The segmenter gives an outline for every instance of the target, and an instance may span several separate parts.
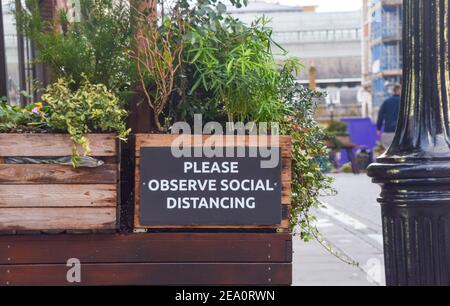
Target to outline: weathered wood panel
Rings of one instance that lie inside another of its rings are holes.
[[[140,189],[140,147],[170,147],[175,139],[181,135],[159,134],[135,134],[135,176],[134,223],[136,228],[144,228],[139,223]],[[282,195],[281,202],[283,206],[291,204],[291,185],[292,177],[291,173],[292,161],[292,145],[290,136],[279,136],[279,143],[273,143],[280,146],[281,150],[282,174],[281,172],[282,190]],[[206,139],[212,139],[212,141],[222,141],[223,146],[241,146],[254,147],[259,145],[263,138],[262,144],[270,143],[273,141],[265,137],[261,138],[257,136],[231,136],[227,139],[233,139],[233,142],[227,142],[226,136],[213,136],[203,135],[200,142],[196,140],[195,136],[191,135],[181,136],[187,142],[191,142],[192,146],[201,146]],[[146,226],[147,229],[209,229],[213,228],[222,229],[274,229],[275,225],[255,226],[211,226],[153,226],[155,227]],[[286,231],[290,228],[289,214],[283,214],[283,221],[275,227]]]
[[[292,281],[292,266],[288,263],[274,263],[270,264],[264,263],[145,263],[127,264],[116,264],[107,263],[103,264],[82,264],[81,283],[69,283],[66,276],[69,269],[65,264],[49,265],[26,265],[0,266],[0,285],[28,285],[32,286],[45,285],[172,285],[290,285]]]
[[[109,235],[82,235],[26,236],[0,236],[0,264],[65,264],[68,258],[77,258],[83,263],[100,263],[104,262],[125,263],[155,263],[164,262],[168,263],[187,262],[220,262],[224,263],[235,262],[247,262],[251,263],[260,262],[291,262],[292,239],[290,234],[241,233],[152,233],[150,234]]]
[[[68,134],[52,134],[0,134],[0,231],[43,231],[54,230],[58,231],[97,230],[107,230],[116,228],[116,222],[118,190],[118,177],[117,140],[115,134],[88,134],[91,151],[90,155],[104,160],[105,164],[95,168],[74,168],[70,165],[34,164],[4,164],[6,157],[50,157],[71,156],[73,144]]]
[[[120,235],[116,234],[92,235],[22,235],[0,236],[0,285],[290,285],[292,281],[292,238],[291,234],[261,233],[152,233]],[[66,277],[69,268],[66,264],[69,258],[78,258],[81,263],[81,284],[68,283]]]
[[[201,138],[202,142],[195,141],[200,138],[191,135],[187,135],[155,134],[136,134],[136,156],[140,157],[140,147],[170,147],[175,139],[179,137],[187,142],[191,141],[192,147],[201,146],[207,138],[210,142],[215,141],[216,146],[220,147],[219,143],[221,142],[224,147],[232,146],[239,147],[247,146],[248,147],[255,147],[262,143],[263,144],[271,144],[272,141],[270,137],[246,136],[213,136],[203,135]],[[279,143],[272,143],[276,146],[280,145],[282,157],[290,157],[291,151],[291,139],[287,136],[279,136]],[[227,141],[231,139],[234,141]],[[262,140],[267,139],[269,140]]]
[[[72,207],[68,208],[57,208],[53,207],[37,208],[30,208],[0,208],[0,230],[50,230],[73,229],[83,230],[102,229],[114,229],[116,226],[116,207],[104,207],[76,208]]]
[[[50,157],[71,156],[73,144],[68,134],[0,134],[0,156],[6,157],[11,156],[34,157]],[[88,134],[87,137],[89,139],[91,151],[90,156],[95,156],[99,157],[106,156],[114,156],[117,154],[116,141],[116,136],[113,134]]]
[[[10,207],[71,207],[116,207],[117,199],[117,184],[104,185],[100,184],[94,185],[49,185],[43,184],[41,185],[0,185],[0,213],[3,208]]]
[[[116,184],[118,179],[117,176],[117,164],[105,164],[102,166],[95,168],[74,168],[70,166],[60,165],[30,164],[0,164],[0,184],[86,184]]]

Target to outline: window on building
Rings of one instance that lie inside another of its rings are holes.
[[[1,65],[0,88],[2,91],[0,95],[5,96],[10,104],[19,104],[24,105],[31,101],[33,92],[34,68],[32,63],[33,53],[33,49],[30,42],[17,32],[17,29],[14,14],[15,8],[23,4],[21,0],[1,0],[1,16],[0,23],[1,31],[0,54]]]

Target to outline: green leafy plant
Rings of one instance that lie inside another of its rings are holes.
[[[162,128],[160,121],[160,116],[169,100],[174,89],[177,73],[182,63],[182,57],[184,46],[185,22],[181,15],[180,9],[176,6],[170,13],[169,17],[162,18],[162,24],[158,27],[157,17],[155,12],[136,12],[136,22],[137,28],[135,36],[135,40],[137,45],[135,49],[132,53],[132,57],[135,59],[140,82],[148,103],[153,112],[154,122],[160,132]]]
[[[227,7],[224,3],[224,1],[216,0],[177,0],[176,4],[182,11],[184,16],[186,16],[189,24],[195,27],[211,27],[214,29],[216,22],[225,19],[227,15]],[[229,3],[235,7],[240,8],[243,6],[247,6],[249,0],[230,0]],[[159,2],[163,3],[168,1],[160,0]]]
[[[250,119],[265,120],[271,114],[275,114],[272,109],[276,100],[277,68],[271,50],[272,41],[271,36],[272,31],[267,26],[267,20],[263,18],[256,20],[251,26],[247,26],[241,22],[231,17],[227,17],[224,22],[217,21],[214,28],[191,29],[189,43],[187,50],[187,61],[195,67],[194,72],[195,82],[189,91],[191,95],[200,87],[205,91],[211,93],[214,100],[223,104],[229,123],[237,119],[243,121]]]
[[[292,229],[304,240],[309,240],[313,237],[319,237],[318,231],[314,224],[315,218],[311,210],[322,205],[319,196],[333,191],[331,184],[332,180],[321,171],[321,166],[318,160],[327,160],[328,151],[324,143],[325,133],[318,125],[314,117],[317,102],[323,97],[323,93],[297,84],[294,75],[303,67],[297,59],[288,59],[280,71],[277,80],[277,90],[279,99],[285,107],[279,109],[279,115],[282,134],[291,136],[292,144],[292,181],[291,185],[292,191],[291,224]]]
[[[92,84],[86,78],[81,84],[80,88],[72,91],[71,86],[75,81],[68,79],[58,79],[56,82],[48,86],[43,94],[42,99],[48,106],[48,115],[45,117],[47,124],[51,129],[68,132],[74,144],[73,149],[72,163],[76,167],[79,161],[80,155],[77,145],[81,145],[84,155],[90,154],[89,142],[85,135],[90,132],[117,132],[118,138],[125,141],[130,131],[126,127],[125,119],[127,114],[123,109],[118,98],[102,84]]]
[[[346,141],[346,138],[349,138],[348,127],[346,123],[337,121],[331,121],[325,130],[326,134],[325,138],[329,145],[335,150],[339,150],[345,145],[342,141]]]
[[[71,88],[74,82],[72,79],[61,79],[45,88],[42,98],[46,105],[41,102],[33,103],[23,108],[19,106],[12,106],[3,101],[0,105],[0,132],[68,132],[73,142],[73,148],[72,163],[74,167],[78,166],[81,154],[86,155],[90,154],[89,142],[85,134],[92,132],[116,132],[118,138],[125,141],[130,131],[126,127],[125,119],[127,114],[123,109],[117,96],[101,84],[91,84],[86,78],[81,84],[79,88],[75,90]],[[78,146],[82,147],[82,153],[79,152]]]
[[[13,131],[17,132],[30,131],[35,131],[46,128],[45,115],[49,108],[43,106],[41,102],[33,103],[28,105],[23,109],[17,105],[13,106],[9,105],[5,100],[0,102],[0,132],[9,132]]]
[[[136,46],[131,53],[134,60],[141,87],[146,100],[153,112],[153,121],[157,131],[164,130],[160,117],[167,108],[169,102],[173,100],[175,90],[182,96],[182,102],[186,102],[186,96],[191,70],[186,58],[190,53],[185,52],[186,40],[197,34],[201,37],[205,29],[209,28],[216,32],[217,23],[225,18],[226,6],[221,0],[203,0],[191,1],[185,0],[173,1],[153,0],[146,3],[137,0],[132,2],[132,8],[136,29],[134,38]],[[180,103],[181,107],[177,111],[184,109],[185,113],[190,113],[188,109],[197,108],[192,104],[186,107],[186,103]],[[232,0],[231,4],[239,7],[247,4],[247,0]],[[208,99],[213,105],[219,102]],[[166,119],[172,116],[166,114]]]
[[[30,39],[37,49],[37,62],[48,65],[56,77],[66,77],[74,80],[72,86],[76,88],[87,78],[92,84],[104,84],[116,93],[122,93],[129,90],[134,76],[132,62],[128,56],[132,41],[132,30],[130,22],[130,11],[128,1],[120,0],[80,0],[79,5],[71,7],[71,12],[60,10],[54,19],[49,21],[42,17],[39,6],[39,0],[27,0],[22,8],[16,11],[16,18],[20,31]]]
[[[335,121],[333,121],[329,123],[325,130],[331,136],[349,136],[347,124],[343,122]]]
[[[20,107],[11,106],[5,101],[1,101],[0,104],[0,132],[3,132],[11,130],[16,128],[22,124],[25,120],[23,113],[20,111]]]

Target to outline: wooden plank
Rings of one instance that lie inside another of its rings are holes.
[[[124,264],[81,264],[81,283],[69,283],[66,276],[69,269],[65,264],[49,265],[16,265],[0,266],[0,285],[29,285],[33,286],[40,285],[290,285],[292,281],[292,265],[288,263],[275,263],[271,264],[261,263],[146,263]]]
[[[39,235],[0,236],[0,285],[74,285],[67,282],[66,274],[69,268],[65,264],[69,258],[78,258],[81,262],[81,285],[290,285],[292,281],[292,256],[286,252],[292,252],[292,238],[290,234],[236,233],[154,233],[156,234],[104,235],[57,235],[53,236]]]
[[[217,142],[221,140],[224,147],[233,146],[239,147],[246,146],[253,147],[258,146],[262,139],[267,137],[261,138],[257,136],[235,136],[231,138],[234,141],[230,142],[226,142],[227,136],[213,136],[203,135],[201,143],[196,141],[194,135],[188,135],[156,134],[136,134],[136,156],[140,157],[140,147],[170,147],[175,139],[178,137],[184,138],[186,142],[191,142],[193,148],[200,145],[207,139],[213,140]],[[289,149],[291,141],[289,136],[280,136],[278,145],[282,148],[282,156],[288,156],[290,151]],[[270,137],[266,141],[271,145],[272,138]]]
[[[116,207],[117,201],[117,184],[79,185],[44,185],[0,185],[0,210],[6,207],[12,208],[13,207]]]
[[[140,215],[141,193],[140,171],[140,158],[136,156],[135,159],[135,170],[134,177],[135,175],[134,190],[134,214],[133,218],[134,217],[133,221],[134,229],[138,228],[142,228],[139,217]]]
[[[74,208],[47,208],[0,208],[0,230],[57,230],[78,229],[82,230],[93,229],[112,229],[116,227],[116,207]]]
[[[68,258],[77,258],[83,263],[100,263],[104,262],[125,263],[154,263],[163,262],[167,263],[186,262],[279,262],[290,262],[291,255],[286,253],[286,243],[293,240],[290,234],[243,233],[152,233],[151,234],[105,235],[93,235],[15,236],[0,236],[0,264],[64,264]]]
[[[0,136],[0,156],[6,157],[11,156],[34,157],[48,157],[71,156],[73,143],[72,142],[67,134],[2,134]],[[91,151],[90,156],[115,156],[117,153],[116,142],[117,144],[116,138],[114,134],[88,134],[87,136],[90,142]]]
[[[113,184],[117,183],[117,179],[118,173],[117,164],[105,164],[102,166],[95,168],[73,168],[72,166],[58,165],[30,164],[31,165],[15,164],[0,164],[0,184]]]

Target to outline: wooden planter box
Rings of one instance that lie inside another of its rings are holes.
[[[227,226],[193,232],[186,227],[166,227],[151,233],[124,233],[36,235],[32,233],[21,235],[0,235],[0,286],[31,285],[202,285],[290,285],[292,281],[292,237],[290,233],[276,233],[275,229],[288,232],[290,199],[290,138],[281,138],[282,159],[281,176],[283,184],[281,195],[283,216],[281,224],[252,228],[244,232],[231,230],[222,231],[221,228],[234,228]],[[67,156],[71,154],[71,143],[67,135],[46,135],[0,134],[0,230],[77,230],[95,230],[114,229],[116,225],[116,203],[118,168],[116,143],[114,135],[90,135],[92,155],[105,161],[105,165],[94,169],[52,165],[21,165],[5,164],[4,159],[10,156],[29,156],[34,157]],[[136,147],[167,147],[173,138],[169,135],[137,135]],[[67,273],[71,267],[66,266],[69,258],[77,258],[82,262],[81,282],[68,282]],[[136,200],[139,201],[139,163],[145,159],[137,149]],[[238,145],[253,145],[249,138],[239,138]],[[137,223],[135,229],[149,231]]]
[[[0,231],[82,230],[110,230],[116,228],[118,181],[117,141],[114,134],[89,134],[91,156],[104,160],[105,164],[96,168],[74,168],[69,165],[39,164],[6,164],[5,160],[9,157],[56,157],[71,156],[72,142],[67,134],[0,134]]]

